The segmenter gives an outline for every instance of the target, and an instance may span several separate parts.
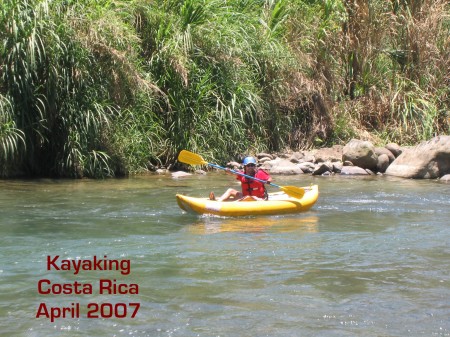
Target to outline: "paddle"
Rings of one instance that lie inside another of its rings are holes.
[[[299,199],[303,197],[305,190],[302,188],[294,186],[280,186],[276,184],[259,179],[245,174],[234,170],[229,170],[229,172],[264,183],[267,183],[272,186],[279,188],[288,195],[295,198]],[[226,170],[227,169],[218,165],[206,162],[200,155],[191,152],[186,150],[182,150],[178,157],[178,161],[191,165],[208,165],[219,169]]]

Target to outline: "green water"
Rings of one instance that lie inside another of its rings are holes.
[[[304,186],[316,182],[320,189],[319,201],[310,212],[296,215],[233,219],[186,215],[178,207],[174,198],[175,192],[205,197],[213,188],[217,195],[233,183],[233,179],[220,173],[182,179],[154,176],[98,181],[2,181],[0,187],[0,336],[324,336],[450,336],[450,185],[437,182],[379,178],[348,178],[276,177],[277,184]],[[73,270],[47,270],[47,256],[63,259],[92,261],[93,257],[130,261],[131,269],[129,275],[122,275],[119,270],[82,270],[75,276]],[[57,285],[77,282],[92,285],[92,294],[39,294],[38,285],[43,279]],[[100,294],[98,284],[101,279],[138,286],[138,294]],[[75,313],[52,321],[43,315],[35,318],[42,302],[47,308],[80,307],[79,319]],[[96,303],[104,304],[102,315],[112,317],[87,318],[87,307]],[[131,303],[137,303],[140,307],[133,319]]]

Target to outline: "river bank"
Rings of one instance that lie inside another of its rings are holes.
[[[382,174],[404,178],[423,179],[439,179],[446,182],[450,181],[450,136],[443,135],[435,137],[412,147],[402,147],[394,143],[390,143],[383,147],[376,147],[369,141],[353,139],[344,146],[336,145],[330,148],[324,148],[305,151],[289,151],[281,153],[260,153],[256,154],[259,166],[273,175],[296,175],[301,174],[324,175],[369,175]],[[227,163],[227,167],[238,169],[242,166],[240,162],[232,161]],[[174,171],[173,176],[178,177],[187,173]],[[158,173],[164,173],[164,170],[159,170]]]

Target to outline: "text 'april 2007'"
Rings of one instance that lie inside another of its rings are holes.
[[[51,306],[46,302],[39,303],[36,313],[36,318],[45,318],[53,322],[57,319],[66,318],[88,318],[92,319],[101,318],[117,318],[121,319],[126,318],[135,318],[140,308],[140,303],[134,302],[125,303],[121,302],[117,303],[112,303],[108,302],[100,303],[92,302],[85,304],[78,302],[72,301],[64,305]],[[103,295],[135,295],[139,294],[139,288],[138,284],[121,282],[115,279],[102,278],[94,282],[82,282],[78,281],[64,282],[53,282],[48,278],[42,278],[37,283],[37,290],[39,295],[92,295],[96,294]],[[60,259],[60,255],[52,256],[48,255],[46,261],[46,270],[55,272],[64,271],[72,272],[75,276],[84,271],[119,271],[121,275],[129,275],[131,271],[131,261],[124,259],[110,259],[105,255],[102,259],[95,256],[91,259]]]

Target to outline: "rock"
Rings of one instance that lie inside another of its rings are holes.
[[[263,158],[268,158],[272,160],[274,159],[273,155],[272,155],[268,153],[258,153],[256,156],[258,160],[261,160]]]
[[[341,162],[333,162],[332,165],[333,166],[332,171],[335,173],[341,173],[343,167],[343,163]]]
[[[376,153],[378,157],[383,154],[387,155],[389,160],[389,163],[392,163],[395,159],[396,158],[392,152],[386,148],[384,147],[376,147],[375,149],[375,153]]]
[[[172,178],[179,178],[189,176],[193,175],[192,174],[187,172],[181,171],[176,171],[171,174]]]
[[[315,164],[314,164],[311,162],[305,162],[298,165],[298,167],[305,173],[311,173],[313,172],[315,168]]]
[[[232,161],[230,163],[229,161],[226,165],[226,167],[234,169],[237,169],[241,167],[241,164],[237,163],[239,162]]]
[[[378,172],[384,173],[388,167],[390,163],[390,159],[387,154],[383,154],[385,153],[382,154],[378,156],[377,169]]]
[[[296,163],[300,163],[304,158],[304,154],[300,152],[295,152],[291,155],[290,160],[291,162]]]
[[[450,173],[450,136],[437,136],[430,140],[422,143],[412,148],[404,150],[387,169],[385,173],[388,175],[406,178],[411,178],[418,179],[423,178],[428,179],[432,179],[444,176]]]
[[[312,175],[322,175],[327,172],[331,173],[333,168],[332,164],[330,163],[324,163],[317,165],[317,166],[313,172],[312,171]]]
[[[398,144],[394,143],[390,143],[386,145],[385,148],[391,152],[395,157],[398,157],[402,152],[402,150]]]
[[[315,156],[311,154],[307,154],[303,159],[303,162],[306,163],[315,163],[316,161],[316,157],[313,157]]]
[[[207,174],[206,171],[199,169],[195,170],[195,173],[201,175],[206,175]]]
[[[308,162],[313,163],[316,161],[314,154],[313,154],[309,152],[305,153],[303,158],[299,160],[300,163],[304,162]]]
[[[343,175],[369,175],[369,173],[367,171],[360,167],[356,166],[343,166],[343,167],[340,174]]]
[[[156,169],[155,173],[159,175],[162,175],[168,173],[168,170],[166,169]]]
[[[318,150],[315,154],[315,157],[316,163],[327,162],[337,162],[342,160],[343,148],[341,145],[336,145],[330,148],[322,148]]]
[[[261,165],[262,164],[268,161],[271,161],[272,159],[268,157],[264,157],[260,159],[258,159],[258,161]]]
[[[375,152],[375,148],[372,143],[368,141],[364,141],[353,139],[343,148],[343,153],[342,160],[352,162],[356,166],[366,169],[376,170],[377,166],[377,156]]]
[[[438,180],[445,182],[450,182],[450,174],[447,174],[443,176]]]
[[[266,170],[272,174],[286,175],[303,174],[303,172],[298,165],[295,164],[290,161],[291,160],[278,158],[277,159],[270,161],[265,162],[261,167],[262,169]]]

